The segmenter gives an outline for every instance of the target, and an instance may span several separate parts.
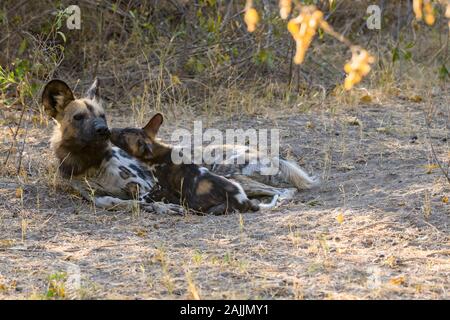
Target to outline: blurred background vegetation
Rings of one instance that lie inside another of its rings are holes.
[[[349,102],[353,93],[343,94],[342,85],[345,74],[342,66],[352,57],[349,48],[319,30],[302,65],[292,64],[295,44],[279,14],[278,0],[255,0],[254,5],[262,19],[255,32],[248,33],[243,18],[245,1],[205,0],[106,0],[53,1],[2,0],[0,6],[0,106],[10,108],[26,105],[35,113],[42,116],[39,96],[42,85],[52,78],[61,78],[81,92],[97,75],[102,82],[104,99],[114,106],[136,110],[137,106],[145,104],[154,109],[174,114],[182,108],[192,111],[257,113],[260,106],[264,105],[274,108],[281,102],[287,105],[298,105],[298,101],[316,97],[343,96],[341,103]],[[372,72],[356,87],[356,92],[363,90],[386,97],[408,91],[408,95],[442,85],[448,80],[448,28],[443,6],[435,3],[436,23],[431,27],[415,20],[411,0],[387,1],[362,0],[358,1],[306,1],[302,4],[314,4],[324,12],[326,20],[339,32],[355,43],[367,49],[376,59]],[[367,7],[376,3],[382,10],[381,30],[369,30],[366,25]],[[63,10],[75,3],[81,8],[81,30],[69,30],[66,26],[67,13]],[[247,95],[252,103],[243,103],[241,95]]]

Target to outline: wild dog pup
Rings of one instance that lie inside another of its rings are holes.
[[[249,200],[240,184],[221,176],[212,173],[207,169],[194,164],[175,164],[172,160],[172,147],[157,140],[156,136],[163,121],[163,116],[158,112],[143,129],[134,128],[112,129],[110,138],[113,144],[121,148],[130,154],[151,166],[161,190],[150,194],[154,201],[166,200],[172,203],[178,203],[195,211],[205,213],[222,214],[235,211],[243,212],[248,211],[256,211],[261,207],[266,207],[266,205],[258,205]]]

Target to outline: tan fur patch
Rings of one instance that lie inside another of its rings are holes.
[[[206,180],[202,180],[199,184],[196,190],[196,194],[198,195],[202,195],[210,193],[212,189],[212,184],[210,181]]]
[[[139,152],[138,142],[140,137],[137,135],[133,134],[129,134],[126,138],[126,142],[130,150],[130,152],[133,156],[140,157],[144,156],[143,154],[139,154],[142,152]]]

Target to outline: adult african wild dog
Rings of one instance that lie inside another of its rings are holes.
[[[153,171],[161,188],[151,193],[151,198],[155,200],[166,200],[173,203],[178,203],[197,212],[220,214],[237,211],[243,212],[250,211],[256,211],[260,208],[267,208],[275,206],[278,195],[275,196],[271,204],[257,204],[249,199],[240,184],[235,181],[213,173],[206,168],[192,163],[174,163],[172,156],[174,148],[161,142],[156,136],[163,121],[163,115],[159,113],[152,117],[145,127],[141,129],[135,128],[127,128],[121,129],[115,128],[111,129],[111,142],[142,161],[152,166]]]
[[[119,148],[112,147],[109,141],[110,132],[106,121],[105,114],[99,95],[98,79],[96,79],[87,92],[84,98],[76,99],[72,91],[67,84],[60,80],[52,80],[45,86],[42,96],[42,102],[47,113],[57,122],[51,140],[51,145],[59,162],[59,170],[63,178],[68,179],[73,187],[78,190],[83,197],[89,200],[94,200],[96,206],[104,208],[121,207],[128,207],[134,205],[137,200],[144,209],[161,213],[176,212],[183,212],[180,206],[155,202],[146,197],[155,185],[155,178],[147,166],[135,159]]]

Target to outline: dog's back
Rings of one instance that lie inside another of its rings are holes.
[[[223,155],[220,154],[213,164],[204,164],[213,172],[231,178],[238,178],[242,176],[248,177],[259,183],[276,188],[286,188],[293,187],[299,190],[307,190],[319,185],[319,180],[309,175],[298,165],[294,161],[285,159],[277,156],[269,156],[247,146],[221,145],[217,146],[223,150]],[[271,168],[276,168],[270,175],[264,171]],[[246,188],[246,192],[251,191]],[[267,194],[272,195],[273,193]]]

